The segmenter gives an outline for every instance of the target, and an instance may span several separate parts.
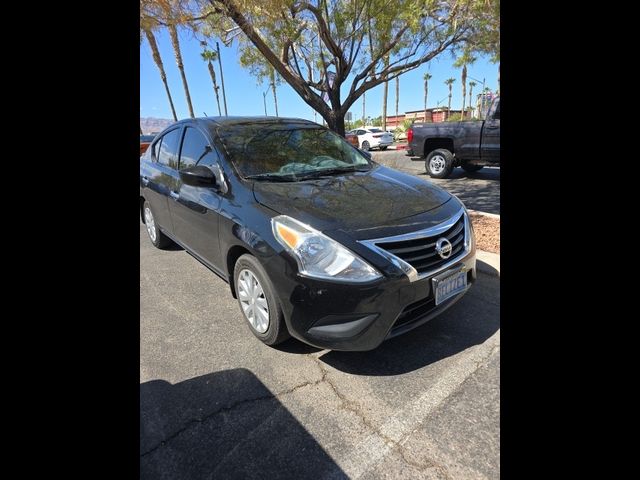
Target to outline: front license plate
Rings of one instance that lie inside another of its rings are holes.
[[[465,290],[467,286],[467,271],[460,271],[440,279],[434,278],[433,280],[433,287],[435,294],[435,305],[437,305]]]

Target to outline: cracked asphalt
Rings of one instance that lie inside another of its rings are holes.
[[[464,298],[438,318],[369,352],[334,352],[312,348],[292,339],[275,349],[262,345],[249,331],[226,284],[180,248],[160,252],[152,246],[141,223],[140,230],[140,476],[144,479],[292,478],[353,479],[490,479],[499,478],[499,385],[500,361],[499,275],[478,274],[478,281]]]
[[[387,150],[382,152],[375,150],[370,152],[374,160],[382,164],[419,177],[432,182],[444,188],[459,197],[468,208],[494,214],[500,214],[500,167],[485,167],[476,173],[467,173],[461,168],[455,168],[450,178],[446,179],[436,179],[429,177],[426,172],[424,159],[408,156],[405,150]]]

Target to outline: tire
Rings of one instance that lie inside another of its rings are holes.
[[[275,294],[274,288],[263,267],[255,257],[245,253],[237,259],[234,269],[234,284],[239,306],[243,316],[251,332],[262,342],[270,346],[276,345],[288,339],[290,335],[287,329],[282,310]],[[257,299],[262,299],[266,304],[268,322],[265,326],[264,311]],[[261,291],[252,297],[251,290],[256,288],[255,284],[251,285],[251,280],[257,280],[257,286]],[[254,304],[258,302],[258,313],[254,308]],[[255,303],[250,302],[253,298]]]
[[[463,169],[464,170],[469,173],[473,173],[478,171],[482,169],[484,167],[481,165],[475,165],[465,163],[461,165]]]
[[[387,146],[381,146],[379,147],[381,151],[383,151],[387,149]]]
[[[449,150],[443,149],[436,149],[428,154],[425,161],[425,167],[428,174],[433,178],[440,178],[438,179],[448,178],[451,174],[454,168],[453,161],[453,155]]]
[[[144,221],[150,241],[156,248],[163,249],[173,244],[174,242],[161,232],[155,220],[155,217],[148,201],[145,201],[143,205],[143,213]]]
[[[361,145],[361,149],[365,151],[369,151],[370,150],[370,146],[369,142],[365,140],[366,141],[363,141]]]

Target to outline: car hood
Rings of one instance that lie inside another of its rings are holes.
[[[392,226],[402,220],[437,208],[452,198],[448,192],[425,180],[377,164],[373,169],[367,172],[350,172],[346,174],[298,182],[271,183],[267,182],[254,182],[254,195],[257,202],[281,214],[285,214],[323,231],[340,230],[354,234],[358,230]]]

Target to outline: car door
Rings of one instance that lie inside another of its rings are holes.
[[[169,207],[169,200],[176,189],[179,179],[177,170],[178,160],[178,150],[182,129],[182,125],[168,131],[152,143],[151,162],[142,171],[141,181],[145,189],[145,197],[150,204],[157,224],[166,232],[173,234],[174,230]]]
[[[203,165],[212,169],[216,175],[217,187],[196,187],[184,184],[180,179],[177,188],[177,196],[169,202],[169,206],[176,235],[181,242],[190,250],[215,269],[222,271],[221,255],[218,236],[219,224],[219,215],[222,197],[226,189],[226,184],[221,170],[219,166],[219,155],[215,147],[206,134],[193,124],[185,128],[179,158],[179,170],[198,165]]]
[[[492,106],[483,127],[482,138],[481,155],[483,160],[492,163],[500,163],[500,101],[498,98]]]

